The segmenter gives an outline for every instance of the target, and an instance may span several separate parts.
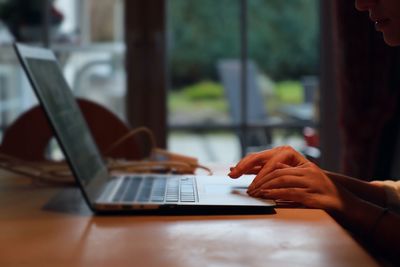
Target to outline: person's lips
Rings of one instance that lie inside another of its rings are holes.
[[[383,31],[390,23],[390,19],[389,19],[383,18],[385,19],[378,19],[374,20],[375,22],[375,27],[377,31]]]

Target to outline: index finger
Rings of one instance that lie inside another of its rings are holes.
[[[266,150],[258,153],[251,154],[245,157],[237,163],[237,164],[231,171],[228,175],[232,178],[237,178],[255,168],[256,167],[263,165],[268,159],[272,157],[275,152],[274,153],[275,148],[270,150]]]

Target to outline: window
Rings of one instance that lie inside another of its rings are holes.
[[[290,144],[301,150],[306,145],[302,130],[307,126],[315,126],[318,102],[319,24],[319,0],[298,0],[290,1],[268,0],[207,0],[201,1],[169,0],[167,9],[169,73],[168,116],[170,131],[168,138],[171,151],[190,153],[204,161],[230,162],[235,161],[248,152],[282,144]]]
[[[318,111],[319,13],[319,0],[293,0],[289,1],[273,0],[155,0],[150,3],[118,0],[55,0],[54,6],[58,12],[53,12],[61,22],[49,29],[51,46],[60,58],[67,79],[77,96],[88,98],[101,103],[135,126],[141,125],[152,119],[141,119],[144,115],[155,118],[164,116],[164,108],[147,98],[163,98],[162,93],[151,94],[140,90],[147,91],[146,84],[164,89],[162,75],[164,65],[156,49],[161,44],[163,48],[165,43],[157,41],[158,27],[164,22],[158,12],[166,11],[166,45],[168,72],[167,82],[168,92],[167,102],[168,110],[168,148],[175,152],[194,155],[204,162],[232,162],[237,160],[245,153],[287,143],[302,149],[306,143],[302,132],[305,126],[316,124]],[[125,66],[139,61],[126,75]],[[148,17],[157,20],[157,26],[149,25]],[[154,112],[148,112],[146,103],[151,103]],[[129,78],[139,74],[147,77],[139,77],[130,82]],[[154,10],[142,15],[141,8]],[[155,36],[157,40],[147,38],[147,31],[152,31],[149,36]],[[147,112],[141,112],[131,106],[143,108]],[[128,55],[128,49],[138,50]],[[143,68],[149,75],[142,75]],[[143,45],[151,47],[143,50]],[[155,86],[154,80],[160,80]],[[127,100],[130,106],[124,106]],[[128,33],[125,39],[124,30]],[[128,15],[124,20],[124,12]],[[140,34],[133,37],[128,35]]]
[[[55,53],[59,60],[65,76],[71,88],[76,96],[92,100],[103,105],[118,115],[121,119],[125,120],[125,106],[126,84],[124,60],[125,52],[125,46],[123,42],[124,0],[87,0],[81,1],[73,0],[37,1],[28,2],[21,0],[12,1],[0,1],[0,67],[0,132],[6,128],[23,112],[37,103],[36,99],[13,51],[11,43],[13,38],[24,43],[37,46],[42,45],[49,46]],[[13,36],[6,41],[6,33]],[[2,13],[10,8],[14,12]],[[50,5],[46,6],[47,1]]]

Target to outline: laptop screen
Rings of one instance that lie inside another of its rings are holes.
[[[77,103],[62,73],[58,64],[55,60],[46,59],[30,58],[24,58],[26,70],[29,72],[31,80],[34,84],[35,90],[41,103],[47,114],[58,137],[60,143],[74,173],[79,179],[82,186],[88,186],[92,180],[99,178],[105,179],[109,176],[105,165]]]

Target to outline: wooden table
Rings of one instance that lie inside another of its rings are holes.
[[[276,214],[259,215],[179,216],[93,216],[84,205],[81,210],[75,208],[57,209],[60,192],[60,188],[32,185],[28,179],[19,177],[0,170],[0,266],[106,266],[110,267],[129,266],[163,267],[210,266],[319,266],[360,266],[365,267],[378,265],[334,220],[323,211],[307,209],[276,209]]]

